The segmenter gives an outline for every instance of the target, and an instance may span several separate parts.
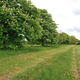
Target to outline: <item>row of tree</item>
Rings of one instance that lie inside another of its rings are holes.
[[[74,37],[75,36],[70,36],[66,33],[63,32],[59,34],[59,44],[79,44],[79,40]]]
[[[6,47],[14,46],[21,47],[23,43],[25,40],[26,38],[27,42],[28,42],[32,44],[42,44],[42,46],[44,46],[56,44],[73,44],[77,41],[78,41],[74,36],[70,36],[65,33],[61,33],[59,34],[56,29],[57,27],[56,23],[55,22],[54,20],[53,22],[52,16],[46,11],[48,10],[43,9],[39,9],[37,8],[33,5],[32,4],[30,0],[1,0],[0,3],[0,45],[4,47],[2,48],[8,48]]]

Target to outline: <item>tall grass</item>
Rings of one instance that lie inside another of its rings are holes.
[[[14,50],[14,49],[1,50],[0,48],[0,59],[3,58],[10,56],[13,56],[21,54],[26,54],[31,52],[35,52],[47,50],[53,49],[61,47],[67,47],[65,45],[63,46],[58,45],[56,46],[48,47],[36,46],[32,46],[34,47],[28,46],[27,48],[27,46],[22,48],[18,48]]]

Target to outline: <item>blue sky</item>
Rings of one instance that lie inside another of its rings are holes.
[[[58,30],[57,28],[58,32],[65,32],[69,34],[69,35],[73,35],[77,38],[80,39],[80,0],[31,0],[33,4],[37,7],[41,9],[46,9],[52,16],[54,21],[58,24],[59,24],[58,26]]]

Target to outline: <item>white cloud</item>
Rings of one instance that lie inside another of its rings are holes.
[[[69,34],[70,35],[75,35],[79,40],[80,38],[80,31],[79,33],[80,27],[80,14],[79,16],[80,12],[80,0],[31,0],[34,5],[36,5],[36,7],[43,9],[47,9],[50,14],[51,12],[53,19],[54,20],[55,20],[58,25],[59,23],[58,28],[58,30],[61,31],[63,31]]]

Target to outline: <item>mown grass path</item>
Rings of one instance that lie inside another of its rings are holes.
[[[73,50],[73,71],[75,79],[76,80],[80,80],[80,49],[77,45]]]
[[[77,62],[78,64],[77,60],[77,56],[76,58],[77,53],[76,48],[73,48],[73,52],[72,63],[72,67],[73,73],[75,80],[80,80],[79,71],[78,72],[78,67]]]
[[[57,52],[55,55],[51,55],[51,57],[46,59],[44,60],[46,61],[43,61],[39,64],[38,64],[32,68],[29,69],[24,71],[25,72],[23,72],[19,74],[15,77],[14,76],[13,80],[75,80],[74,77],[72,70],[72,66],[74,66],[70,63],[72,63],[73,47],[68,47],[64,48],[59,51],[57,49],[56,53]]]
[[[12,78],[25,71],[30,68],[37,66],[38,64],[43,62],[47,60],[48,59],[49,59],[55,55],[62,53],[68,50],[71,46],[66,46],[68,47],[63,47],[55,49],[48,50],[44,51],[35,52],[28,54],[22,54],[14,56],[11,56],[0,59],[0,80],[12,80]]]

